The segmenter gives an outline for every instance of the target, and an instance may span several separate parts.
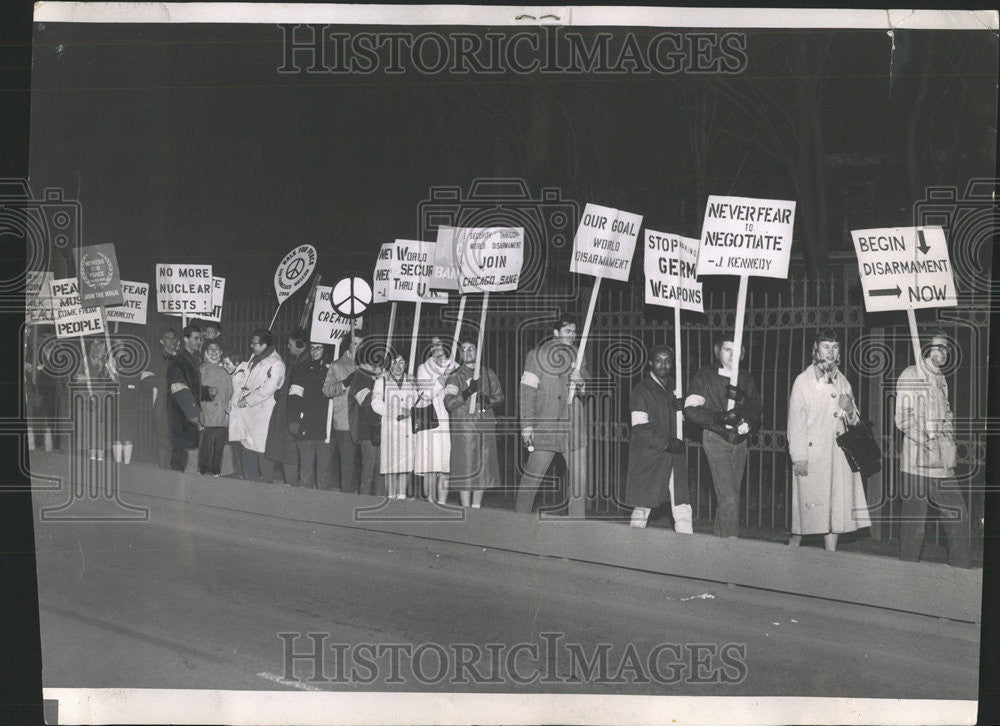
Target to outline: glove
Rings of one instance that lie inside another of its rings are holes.
[[[298,435],[300,428],[300,422],[293,422],[288,425],[289,432],[294,435]]]
[[[685,401],[684,398],[672,398],[671,406],[674,411],[682,411],[686,405],[684,405]]]
[[[738,406],[723,413],[722,414],[720,420],[721,425],[734,428],[740,424],[742,420],[742,413]]]
[[[727,397],[738,405],[742,404],[745,401],[746,395],[742,390],[735,386],[731,385],[726,386]]]
[[[479,390],[479,383],[478,379],[471,379],[468,386],[463,392],[462,395],[464,400],[468,400],[471,395]]]
[[[679,439],[671,439],[664,448],[668,452],[674,454],[682,454],[686,452],[686,446],[683,440]]]

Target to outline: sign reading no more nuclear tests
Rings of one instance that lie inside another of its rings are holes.
[[[866,310],[870,312],[956,306],[957,300],[949,252],[943,229],[937,226],[855,230],[851,233],[857,255],[860,275]]]
[[[787,278],[793,236],[795,201],[762,199],[713,195],[708,198],[702,231],[697,266],[698,275],[727,275]]]
[[[696,266],[698,254],[699,240],[646,229],[644,251],[645,303],[678,308],[696,312],[703,312],[702,284],[696,279]]]
[[[588,202],[574,238],[573,255],[570,268],[570,272],[623,281],[628,280],[635,245],[642,222],[642,216]]]
[[[157,311],[163,313],[192,314],[213,312],[212,265],[156,264]]]

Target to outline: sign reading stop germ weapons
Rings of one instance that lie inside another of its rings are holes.
[[[870,312],[957,306],[954,278],[943,228],[935,226],[855,230],[851,233],[856,251],[866,310]]]
[[[696,278],[696,265],[700,240],[646,229],[644,251],[645,303],[678,308],[696,312],[703,312],[702,285]]]

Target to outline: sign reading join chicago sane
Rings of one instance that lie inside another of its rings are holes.
[[[457,231],[463,242],[459,279],[460,290],[463,294],[473,292],[503,292],[516,290],[523,262],[524,228],[492,228],[462,228]]]
[[[698,254],[699,240],[646,229],[644,253],[645,291],[645,303],[678,308],[703,313],[702,284],[696,280],[696,266]]]
[[[787,278],[793,235],[795,201],[761,199],[713,195],[708,198],[702,231],[697,268],[697,275],[727,275]]]
[[[588,203],[585,208],[581,223],[576,232],[570,271],[579,274],[585,274],[622,281],[628,280],[635,245],[642,222],[642,216],[624,211]]]
[[[957,302],[954,279],[947,245],[943,229],[939,226],[928,227],[887,228],[851,231],[857,255],[866,310],[870,312],[956,306]]]

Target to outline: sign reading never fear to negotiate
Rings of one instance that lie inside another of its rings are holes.
[[[379,254],[373,272],[373,281],[372,290],[374,303],[382,303],[389,301],[389,293],[391,285],[391,271],[394,245],[391,243],[386,243],[381,245]]]
[[[462,251],[459,274],[459,288],[462,293],[479,292],[503,292],[516,290],[523,262],[524,228],[510,228],[492,227],[488,228],[462,228],[457,231],[462,241]]]
[[[353,323],[351,319],[341,315],[332,309],[331,299],[332,287],[328,286],[316,285],[317,304],[313,305],[313,311],[310,335],[310,342],[324,344],[338,344],[352,329],[352,323],[354,328],[361,329],[363,318],[356,318]]]
[[[645,303],[678,308],[703,313],[702,284],[696,280],[696,266],[698,254],[699,240],[645,229],[644,261],[645,283]]]
[[[148,283],[122,280],[121,285],[123,300],[121,305],[105,307],[106,322],[125,322],[134,324],[145,325],[147,321],[147,307],[149,288]]]
[[[793,236],[795,201],[761,199],[712,195],[708,198],[700,242],[697,270],[698,275],[727,275],[787,278]]]
[[[53,279],[50,284],[52,308],[55,321],[55,329],[57,337],[61,338],[87,335],[104,332],[104,328],[102,312],[100,307],[82,307],[76,278]]]
[[[156,264],[157,311],[163,313],[182,313],[186,314],[209,313],[213,312],[213,298],[212,265]]]
[[[591,203],[588,203],[574,238],[573,255],[570,268],[571,272],[622,281],[628,280],[635,245],[643,216]]]
[[[953,274],[944,232],[941,227],[908,227],[861,230],[851,231],[857,255],[866,310],[870,312],[956,306],[957,302]]]

